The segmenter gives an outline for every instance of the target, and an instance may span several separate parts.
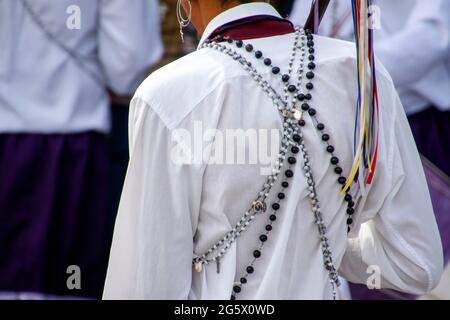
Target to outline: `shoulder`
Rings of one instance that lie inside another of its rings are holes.
[[[210,95],[229,79],[243,74],[242,69],[230,67],[236,64],[231,58],[208,49],[201,49],[185,56],[159,69],[151,74],[140,86],[137,90],[134,97],[143,101],[157,113],[165,124],[169,129],[174,127],[197,106],[200,102]]]
[[[318,51],[316,55],[318,64],[324,66],[329,66],[336,69],[337,72],[344,72],[353,74],[356,82],[357,70],[357,65],[356,46],[354,42],[352,42],[316,35],[315,40]],[[390,84],[393,84],[390,75],[381,62],[377,58],[376,63],[376,68],[377,78],[384,82],[385,81]]]
[[[356,56],[357,52],[355,43],[321,36],[315,36],[314,40],[316,44],[317,51],[316,56],[317,66],[322,70],[318,74],[326,75],[321,79],[329,91],[327,95],[346,102],[345,105],[350,118],[355,117],[354,112],[358,94],[358,61]],[[386,147],[389,146],[389,141],[393,141],[394,126],[399,117],[403,117],[404,112],[395,86],[389,73],[378,58],[375,62],[377,89],[377,96],[379,103],[379,129],[384,141],[386,141]]]
[[[352,42],[342,40],[323,36],[315,35],[314,39],[316,46],[318,49],[318,55],[323,62],[331,61],[343,59],[356,60],[356,48],[354,43]]]

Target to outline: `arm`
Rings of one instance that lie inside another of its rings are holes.
[[[416,294],[422,294],[431,290],[437,285],[443,270],[443,256],[441,243],[421,162],[405,115],[400,101],[391,82],[380,81],[381,104],[384,112],[382,132],[384,142],[380,151],[380,160],[377,174],[368,196],[356,214],[357,224],[361,226],[349,241],[347,250],[339,270],[345,278],[352,282],[366,284],[369,276],[367,268],[371,266],[377,266],[381,273],[381,287]]]
[[[115,0],[100,0],[99,26],[98,37],[98,54],[107,84],[114,93],[121,95],[131,95],[144,78],[148,69],[160,59],[163,52],[162,42],[160,33],[159,0],[135,0],[131,1]]]
[[[450,45],[450,1],[446,0],[417,0],[416,4],[404,29],[387,37],[380,41],[375,43],[375,49],[378,56],[385,66],[391,75],[397,87],[407,85],[417,81],[439,61],[448,57]]]
[[[173,147],[169,131],[147,103],[135,98],[132,103],[130,118],[130,144],[131,156],[115,227],[114,236],[104,294],[104,299],[187,299],[191,286],[193,247],[193,238],[197,226],[202,180],[202,174],[190,165],[177,165],[172,161],[171,154]]]

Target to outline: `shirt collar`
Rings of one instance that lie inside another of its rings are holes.
[[[253,3],[244,4],[234,7],[223,12],[218,15],[210,21],[205,30],[202,36],[199,45],[199,49],[204,42],[215,30],[221,26],[231,22],[245,18],[254,16],[265,15],[274,16],[278,18],[282,18],[281,16],[274,7],[267,3],[259,2]]]

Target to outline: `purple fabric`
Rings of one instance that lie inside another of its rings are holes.
[[[105,136],[93,132],[67,135],[0,134],[0,291],[8,292],[21,291],[73,296],[100,297],[104,280],[110,241],[110,220],[108,192],[109,162],[107,141]],[[78,265],[81,269],[81,290],[68,290],[66,286],[68,265]]]
[[[434,107],[430,107],[425,110],[408,117],[409,121],[419,152],[423,155],[440,169],[448,176],[450,176],[450,111],[441,111]]]

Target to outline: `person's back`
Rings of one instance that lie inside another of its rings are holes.
[[[265,36],[210,45],[155,72],[139,88],[133,100],[130,121],[131,159],[116,226],[104,298],[173,299],[230,299],[332,299],[337,269],[349,280],[366,283],[368,265],[377,264],[382,272],[382,286],[412,292],[428,291],[437,282],[442,268],[440,243],[423,174],[405,117],[389,76],[381,66],[378,73],[381,111],[380,155],[376,180],[365,196],[351,200],[341,197],[342,177],[349,173],[353,160],[353,133],[357,90],[355,49],[350,43],[314,36],[313,51],[305,36],[300,38],[294,63],[288,71],[296,33],[271,34],[267,29],[256,31],[243,23],[241,30],[223,29],[234,34],[258,32]],[[214,18],[205,30],[200,46],[204,45],[209,36],[231,21],[262,15],[279,18],[268,4],[249,4],[232,8]],[[289,117],[273,89],[286,101],[299,98],[301,109],[291,115],[299,122],[298,136],[280,137],[284,117]],[[283,88],[286,83],[296,84],[300,73],[303,96],[292,96],[297,88]],[[288,143],[280,159],[284,166],[272,172],[278,156],[280,141]],[[281,77],[293,70],[289,80],[283,84]],[[409,198],[412,192],[421,194],[413,202]],[[299,68],[303,51],[304,68]],[[351,228],[349,243],[347,232],[348,224]],[[409,225],[408,234],[401,233]]]

